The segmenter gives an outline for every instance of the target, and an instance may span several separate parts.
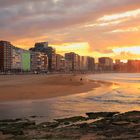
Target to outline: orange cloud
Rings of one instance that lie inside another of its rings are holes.
[[[121,13],[109,15],[106,15],[98,19],[100,21],[111,21],[121,19],[128,18],[132,18],[140,16],[140,9],[135,9],[137,10],[133,10]]]
[[[137,51],[133,52],[134,46],[140,46],[140,17],[140,0],[124,0],[120,1],[112,0],[104,2],[104,0],[69,0],[46,0],[48,1],[40,0],[21,0],[23,1],[15,0],[10,1],[6,0],[0,0],[0,29],[1,33],[0,35],[0,39],[11,41],[13,44],[26,49],[33,47],[35,42],[47,41],[55,47],[58,53],[64,54],[65,52],[74,51],[82,55],[89,55],[95,57],[105,56],[114,57],[116,56],[123,59],[123,55],[120,53],[125,52],[126,54],[131,54],[130,58],[139,58],[139,54],[137,54]],[[121,48],[126,48],[125,50],[121,50],[119,54],[115,52]],[[114,47],[109,48],[109,46],[117,46],[114,51]],[[127,48],[130,48],[133,47],[129,52]],[[126,55],[126,58],[129,57],[129,55]]]

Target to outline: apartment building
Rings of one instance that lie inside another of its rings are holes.
[[[48,58],[46,54],[39,52],[30,52],[31,54],[31,71],[48,71]]]
[[[38,42],[40,43],[35,43],[35,44],[34,48],[30,48],[30,51],[39,52],[45,53],[48,57],[48,70],[51,71],[56,71],[56,50],[53,48],[49,46],[48,47],[48,42]]]
[[[72,71],[79,71],[80,69],[80,56],[77,54],[73,52],[69,52],[71,53],[66,53],[65,55],[65,59],[72,62]]]
[[[99,59],[99,67],[101,71],[112,71],[113,69],[113,59],[112,59],[108,57],[102,57],[100,58]]]
[[[0,70],[3,71],[30,71],[30,52],[16,47],[11,44],[10,42],[6,41],[0,41]]]

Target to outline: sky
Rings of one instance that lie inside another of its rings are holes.
[[[105,56],[111,57],[114,59],[140,59],[140,0],[0,0],[0,40],[6,40],[19,47],[27,49],[33,47],[36,42],[48,41],[51,46],[56,47],[57,53],[64,54],[64,53],[73,51],[81,55],[88,56],[86,55],[92,56],[96,58],[98,57]]]

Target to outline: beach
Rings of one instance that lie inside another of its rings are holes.
[[[81,75],[36,75],[1,75],[0,78],[0,101],[8,101],[21,100],[40,99],[56,97],[60,96],[64,96],[74,94],[87,92],[96,88],[100,86],[100,82],[97,82],[89,80],[86,79],[85,76]]]
[[[34,139],[39,140],[58,140],[56,139],[65,140],[101,140],[132,139],[139,140],[140,136],[139,134],[140,126],[140,103],[139,99],[140,87],[140,74],[118,73],[111,74],[73,75],[64,74],[50,75],[14,75],[0,76],[0,99],[1,97],[0,106],[0,140],[30,140]]]

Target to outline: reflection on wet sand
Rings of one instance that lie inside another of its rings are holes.
[[[111,112],[109,111],[125,112],[133,110],[140,110],[140,89],[140,85],[139,81],[140,77],[139,74],[134,74],[135,79],[134,77],[133,79],[133,74],[106,74],[102,75],[91,75],[87,77],[91,80],[103,81],[102,86],[95,89],[91,91],[78,94],[70,95],[66,96],[47,99],[23,101],[11,102],[6,102],[0,103],[0,113],[1,111],[0,119],[13,118],[21,118],[31,116],[39,116],[35,119],[37,119],[40,121],[53,120],[51,119],[58,118],[63,118],[73,116],[82,115],[86,113],[87,112]],[[121,80],[119,82],[119,76]],[[128,75],[128,80],[127,78]]]

